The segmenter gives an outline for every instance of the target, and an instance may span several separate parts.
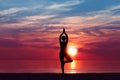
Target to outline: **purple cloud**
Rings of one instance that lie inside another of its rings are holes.
[[[4,39],[0,39],[0,47],[9,47],[13,48],[23,46],[20,42],[16,40]]]

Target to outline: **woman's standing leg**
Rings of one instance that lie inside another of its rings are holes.
[[[64,57],[63,53],[60,53],[60,60],[61,64],[62,74],[64,74],[64,63],[65,65],[64,61]]]

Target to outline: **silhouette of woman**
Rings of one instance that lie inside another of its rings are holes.
[[[59,55],[61,64],[62,74],[64,74],[64,67],[65,63],[72,62],[73,61],[69,55],[67,53],[67,48],[68,40],[68,36],[66,32],[65,33],[65,28],[63,28],[63,32],[61,33],[59,37],[60,47],[60,54]],[[65,57],[66,60],[64,60]]]

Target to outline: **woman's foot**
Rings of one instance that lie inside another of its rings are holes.
[[[68,63],[74,61],[72,60],[66,60],[68,61],[64,61],[64,63]]]

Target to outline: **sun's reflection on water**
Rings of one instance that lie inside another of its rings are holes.
[[[77,60],[74,60],[74,61],[66,65],[67,71],[67,73],[77,73],[77,64],[78,64]]]
[[[71,63],[70,64],[71,69],[75,69],[76,67],[76,61],[74,61]]]

